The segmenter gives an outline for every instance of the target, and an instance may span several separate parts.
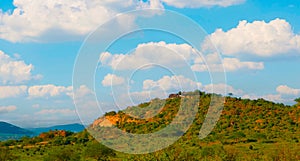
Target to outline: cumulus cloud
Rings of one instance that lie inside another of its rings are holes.
[[[223,31],[222,29],[217,29],[215,32],[208,36],[202,45],[204,50],[209,50],[213,48],[209,43],[210,39],[216,46],[224,55],[228,55],[233,56],[240,54],[251,54],[262,57],[268,57],[281,54],[285,54],[293,51],[300,52],[300,35],[293,33],[291,25],[285,20],[277,18],[269,22],[261,21],[248,22],[245,20],[239,22],[238,26],[227,31]]]
[[[34,66],[31,64],[27,64],[23,61],[21,60],[16,60],[12,58],[8,55],[4,53],[4,52],[0,50],[0,83],[5,84],[15,84],[22,83],[33,79],[37,79],[41,76],[34,76],[32,73]]]
[[[247,69],[256,70],[260,70],[264,69],[264,65],[263,62],[251,62],[249,61],[243,62],[236,58],[224,58],[223,63],[224,67],[226,71],[235,71],[239,69]]]
[[[66,86],[58,86],[50,84],[46,85],[27,86],[22,85],[20,86],[0,86],[0,99],[5,99],[10,98],[21,97],[38,98],[45,97],[45,98],[61,96],[66,95],[70,97],[74,97],[73,96],[72,86],[64,87]],[[80,91],[84,92],[83,90]]]
[[[197,89],[199,89],[208,93],[214,93],[223,95],[227,95],[228,93],[232,93],[233,95],[238,96],[244,95],[244,91],[243,90],[234,88],[234,87],[227,84],[211,84],[203,85],[199,82],[197,82],[183,76],[165,76],[160,79],[156,81],[152,80],[145,80],[143,83],[143,90],[141,91],[136,92],[132,92],[128,94],[122,94],[119,98],[121,99],[116,99],[118,105],[123,105],[130,106],[138,104],[156,98],[164,98],[168,97],[169,94],[172,93],[180,91],[193,91]]]
[[[247,0],[191,0],[187,1],[181,0],[163,0],[161,1],[167,4],[167,5],[176,7],[181,8],[192,8],[207,7],[218,6],[225,7],[240,4],[244,3]]]
[[[264,69],[264,63],[262,62],[242,61],[237,58],[223,58],[223,60],[221,62],[220,59],[217,53],[211,53],[213,54],[209,54],[204,58],[207,60],[197,59],[195,60],[195,64],[191,66],[191,67],[193,71],[202,72],[208,71],[208,67],[211,72],[224,72],[224,70],[227,72],[232,72],[240,70],[260,70]]]
[[[140,1],[137,8],[140,9],[164,9],[164,7],[160,0],[150,0],[145,2],[141,1]]]
[[[26,86],[0,86],[0,99],[11,98],[20,97],[18,96],[23,96],[27,95],[27,91],[28,87]]]
[[[245,69],[254,70],[260,70],[264,69],[264,63],[262,62],[255,62],[247,61],[243,62],[236,58],[224,58],[222,64],[213,64],[209,66],[211,72],[224,72],[225,69],[225,72],[233,72],[239,70]],[[206,64],[200,63],[202,64],[194,64],[192,67],[193,71],[201,72],[208,71],[208,67]]]
[[[45,109],[40,111],[35,113],[35,114],[40,115],[50,115],[48,114],[52,115],[54,114],[67,115],[76,115],[76,114],[75,110],[67,109]]]
[[[163,6],[156,0],[151,0],[148,2],[133,0],[126,1],[122,0],[105,1],[93,0],[48,0],[44,1],[36,0],[38,1],[24,0],[14,0],[14,6],[16,7],[12,13],[4,13],[0,12],[0,38],[13,42],[28,41],[47,41],[51,38],[57,40],[63,39],[66,37],[74,37],[83,36],[93,31],[98,26],[104,23],[116,15],[124,11],[143,8],[162,8]],[[128,27],[127,23],[124,27]],[[120,23],[119,25],[124,25]]]
[[[209,93],[214,93],[218,94],[227,95],[227,93],[231,93],[238,96],[239,95],[243,94],[244,92],[244,91],[239,89],[235,89],[235,88],[229,85],[225,84],[207,84],[209,85],[205,85],[201,87],[202,90]]]
[[[85,85],[80,85],[82,86],[74,87],[74,102],[76,107],[76,111],[78,114],[83,124],[89,124],[93,122],[96,118],[102,115],[106,112],[108,112],[112,110],[104,111],[103,108],[104,101],[97,101],[95,98],[95,94],[96,94],[92,89]],[[98,107],[100,106],[101,108]]]
[[[277,93],[273,94],[260,95],[252,94],[246,94],[242,96],[243,98],[254,99],[262,98],[267,100],[279,103],[283,103],[290,104],[290,105],[294,104],[294,100],[299,94],[300,96],[300,89],[298,89],[292,88],[286,85],[281,85],[277,87],[276,90]]]
[[[147,79],[142,81],[142,88],[138,90],[136,89],[135,89],[131,91],[127,91],[126,87],[122,86],[121,85],[119,89],[116,90],[119,92],[114,92],[114,105],[121,109],[122,109],[128,106],[136,105],[143,102],[150,101],[151,99],[158,98],[167,98],[170,93],[172,93],[180,91],[193,91],[200,88],[201,84],[201,83],[189,78],[182,75],[168,76],[166,75],[161,77],[157,80]],[[124,91],[122,92],[119,91]]]
[[[47,98],[50,97],[60,96],[64,94],[70,96],[71,98],[72,94],[72,88],[71,86],[67,87],[61,86],[57,86],[49,84],[48,85],[44,85],[32,86],[28,88],[28,94],[30,98],[45,97]]]
[[[87,96],[89,96],[93,94],[94,94],[92,90],[90,89],[85,85],[81,85],[79,88],[74,90],[74,96],[77,98],[83,98]]]
[[[102,85],[106,87],[108,86],[112,86],[121,85],[125,83],[125,79],[122,77],[118,76],[114,74],[107,74],[104,78],[103,82],[102,80]]]
[[[149,101],[154,98],[166,98],[168,95],[169,94],[165,92],[167,91],[157,90],[152,90],[154,91],[149,90],[147,91],[136,92],[132,92],[131,91],[130,96],[132,100],[132,101],[137,102],[144,102]]]
[[[204,55],[199,52],[191,46],[187,44],[168,44],[162,41],[163,42],[154,42],[139,44],[133,53],[129,54],[113,54],[106,52],[100,54],[100,59],[101,65],[110,67],[115,70],[132,70],[137,69],[143,67],[146,69],[154,65],[159,65],[167,67],[172,69],[180,67],[181,68],[191,69],[192,71],[203,72],[208,71],[208,65],[211,72],[223,72],[221,71],[233,72],[239,70],[260,70],[264,69],[264,63],[262,62],[242,61],[237,58],[222,58],[216,53]]]
[[[16,110],[18,108],[15,106],[0,106],[0,114],[8,113]]]
[[[263,95],[259,96],[254,94],[245,94],[247,95],[243,95],[242,98],[245,99],[251,99],[253,100],[262,98],[266,100],[278,103],[290,103],[291,101],[291,99],[283,98],[282,99],[282,95],[278,94],[271,94]]]
[[[295,89],[290,87],[286,85],[281,85],[277,87],[276,90],[277,92],[283,95],[300,95],[300,89]]]
[[[201,83],[190,79],[185,77],[181,75],[177,76],[165,76],[160,79],[156,81],[152,80],[145,80],[143,83],[143,89],[146,90],[151,90],[157,88],[159,88],[165,91],[192,91],[199,88],[201,85]]]
[[[162,65],[168,67],[180,67],[185,66],[190,63],[191,60],[199,56],[197,52],[194,48],[187,44],[168,44],[162,41],[160,42],[151,42],[147,43],[139,44],[133,53],[129,54],[112,54],[107,52],[101,53],[100,57],[100,61],[102,65],[111,67],[116,70],[129,70],[136,69],[142,67],[146,65]]]

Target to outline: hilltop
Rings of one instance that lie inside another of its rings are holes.
[[[230,97],[223,97],[218,95],[195,91],[183,96],[179,95],[165,99],[157,99],[135,106],[129,107],[125,110],[121,111],[112,111],[97,119],[90,125],[88,129],[97,133],[105,133],[104,129],[113,126],[131,133],[144,134],[155,132],[162,129],[174,121],[176,115],[182,102],[189,104],[189,95],[200,92],[198,98],[200,102],[196,104],[198,111],[189,128],[179,140],[165,149],[153,153],[140,155],[131,155],[111,150],[104,146],[97,143],[93,137],[85,130],[79,133],[75,133],[58,130],[49,132],[33,138],[24,138],[21,140],[13,142],[3,142],[1,146],[20,147],[9,150],[14,154],[27,160],[52,160],[60,160],[57,158],[76,157],[72,160],[155,160],[300,160],[300,156],[299,152],[300,148],[300,108],[299,104],[292,106],[276,103],[262,99],[253,100]],[[217,97],[224,101],[224,108],[220,118],[213,130],[205,139],[199,139],[199,132],[208,110],[212,96]],[[145,119],[139,119],[132,116],[144,116]],[[149,107],[158,113],[148,111]],[[176,133],[169,136],[182,135]],[[109,136],[114,136],[114,133],[109,133]]]

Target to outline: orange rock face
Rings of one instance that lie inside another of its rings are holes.
[[[51,136],[56,137],[58,136],[65,137],[67,136],[67,132],[64,130],[58,130],[54,131],[50,131],[46,133],[42,133],[38,136],[43,139],[50,138]]]

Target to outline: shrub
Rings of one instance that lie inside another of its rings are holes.
[[[73,150],[69,148],[65,148],[61,149],[57,149],[47,155],[44,159],[44,161],[80,161],[80,155],[76,152]]]
[[[89,144],[88,144],[86,148],[84,153],[85,157],[90,158],[91,158],[95,159],[99,161],[104,160],[109,160],[107,159],[111,156],[115,156],[115,152],[111,149],[110,149],[103,145],[97,142],[93,142]]]
[[[7,148],[0,148],[0,161],[13,161],[18,159],[18,157],[11,153],[9,149]]]

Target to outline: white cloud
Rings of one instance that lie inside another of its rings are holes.
[[[23,61],[19,60],[15,60],[8,55],[4,53],[4,52],[0,50],[0,83],[5,84],[15,84],[22,83],[33,79],[37,79],[41,76],[34,76],[32,75],[32,71],[34,68],[35,67],[31,64],[27,64]]]
[[[278,18],[269,22],[261,21],[247,22],[246,20],[240,21],[237,27],[233,28],[226,32],[221,29],[217,29],[215,32],[208,36],[206,40],[202,45],[205,50],[213,49],[209,42],[211,40],[221,52],[225,55],[252,54],[262,57],[268,57],[281,54],[285,54],[293,51],[300,52],[300,35],[293,33],[291,25],[285,20]]]
[[[275,102],[282,102],[280,103],[284,102],[289,101],[283,98],[282,97],[280,94],[270,94],[268,95],[263,96],[261,97],[267,100]]]
[[[221,58],[219,57],[217,53],[213,53],[206,56],[205,57],[205,61],[201,59],[200,58],[195,60],[195,64],[191,67],[193,71],[202,72],[208,71],[208,67],[209,67],[211,72],[225,72],[233,72],[239,70],[260,70],[264,69],[264,63],[262,62],[241,61],[239,59],[235,58],[223,58],[222,62],[220,62]]]
[[[105,86],[112,86],[121,85],[125,83],[125,79],[122,77],[112,74],[107,74],[104,78],[103,82],[102,80],[102,85]]]
[[[210,84],[203,86],[200,88],[206,92],[210,93],[214,93],[218,94],[227,95],[227,93],[232,93],[232,94],[237,96],[242,94],[244,93],[243,91],[239,89],[235,89],[235,88],[229,85],[225,84]]]
[[[0,106],[0,114],[8,113],[16,110],[18,108],[15,106]]]
[[[100,60],[101,64],[105,66],[109,66],[116,70],[127,70],[136,69],[144,66],[153,64],[158,65],[162,65],[170,68],[173,67],[179,67],[188,66],[190,62],[193,59],[199,56],[194,48],[187,44],[168,44],[162,41],[160,42],[151,42],[138,45],[134,52],[130,54],[115,54],[113,55],[107,52],[100,54]]]
[[[247,61],[243,62],[236,58],[224,58],[222,64],[212,64],[209,66],[211,72],[224,72],[225,69],[225,72],[233,72],[239,70],[245,69],[254,70],[260,70],[264,69],[264,63],[262,62],[255,62]],[[201,72],[208,71],[208,66],[205,64],[196,64],[192,66],[192,70],[194,71]]]
[[[164,9],[164,7],[160,0],[151,0],[147,2],[140,1],[140,2],[137,8],[140,9],[148,9],[146,8],[155,9]]]
[[[250,61],[245,62],[241,62],[239,59],[235,58],[224,58],[223,63],[224,67],[226,71],[235,71],[239,69],[247,69],[256,70],[260,70],[264,69],[264,65],[263,62],[248,62]]]
[[[50,84],[46,85],[42,85],[30,86],[31,87],[25,86],[0,86],[0,99],[5,99],[9,98],[22,97],[37,98],[44,97],[48,98],[49,97],[54,97],[66,95],[72,98],[73,96],[72,86],[65,87],[63,86],[58,86]]]
[[[93,94],[95,94],[85,85],[83,85],[78,88],[79,89],[74,90],[74,96],[79,99],[79,98],[83,98],[87,96],[89,96]]]
[[[218,6],[225,7],[240,4],[244,3],[247,0],[161,0],[164,2],[168,5],[173,6],[180,8],[192,8],[207,7]]]
[[[295,103],[294,100],[296,96],[300,94],[300,89],[295,89],[290,87],[286,85],[281,85],[276,88],[277,93],[276,94],[272,94],[260,95],[261,96],[254,94],[247,94],[243,96],[242,97],[242,98],[255,99],[262,98],[271,101],[279,103],[284,103],[289,104],[291,105]]]
[[[75,110],[67,109],[45,109],[40,111],[35,113],[35,114],[40,115],[52,115],[56,114],[67,115],[76,115],[76,114]]]
[[[93,90],[85,85],[82,85],[77,88],[74,88],[74,101],[76,109],[76,111],[78,114],[83,124],[89,124],[93,122],[96,118],[104,114],[104,112],[102,112],[103,108],[103,102],[101,101],[97,101],[95,98],[95,94]],[[104,111],[107,112],[112,111],[110,110],[108,111]],[[101,108],[98,107],[101,106]]]
[[[271,94],[259,96],[252,94],[248,94],[241,97],[244,99],[249,99],[253,100],[257,99],[262,98],[266,100],[278,103],[288,103],[292,100],[288,99],[290,100],[282,98],[283,97],[279,94]]]
[[[120,108],[121,109],[123,109],[128,106],[136,105],[143,102],[150,101],[151,99],[158,98],[167,98],[170,93],[172,93],[182,91],[193,91],[200,88],[201,84],[200,82],[197,82],[189,78],[187,78],[181,75],[177,75],[179,76],[164,76],[157,80],[153,80],[149,79],[143,81],[143,87],[141,90],[135,91],[125,91],[128,89],[118,89],[118,92],[114,92],[114,104]],[[120,91],[124,91],[125,92],[120,92]]]
[[[150,68],[153,64],[157,65],[161,65],[171,69],[181,67],[179,68],[183,68],[190,69],[194,71],[201,72],[208,71],[207,68],[209,66],[211,72],[223,72],[221,71],[233,72],[239,70],[260,70],[264,69],[264,63],[262,62],[242,61],[236,58],[222,58],[216,53],[201,56],[199,52],[191,46],[187,44],[168,44],[162,41],[163,42],[152,42],[143,44],[139,44],[134,52],[130,54],[112,54],[108,52],[105,52],[100,55],[100,61],[103,66],[108,66],[115,70],[131,70],[141,68],[148,64]]]
[[[281,85],[277,87],[276,90],[277,92],[283,95],[299,95],[300,93],[300,89],[295,89],[290,87],[286,85]]]
[[[52,97],[59,96],[64,94],[70,96],[71,98],[72,94],[72,88],[71,86],[67,87],[61,86],[57,86],[49,84],[48,85],[44,85],[34,86],[29,87],[28,92],[30,98],[44,97],[49,98],[47,97]]]
[[[38,0],[34,1],[28,0],[14,0],[15,9],[12,14],[0,12],[0,38],[14,42],[27,41],[46,41],[50,39],[60,40],[67,37],[72,38],[85,35],[93,31],[98,26],[109,20],[109,19],[122,12],[134,9],[145,8],[162,8],[163,6],[156,0],[150,0],[150,2],[146,2],[134,0],[125,1],[123,0],[68,0],[48,0],[44,1]],[[123,27],[128,27],[127,22]]]
[[[17,97],[25,95],[27,95],[27,86],[0,86],[0,99],[11,98]]]
[[[119,97],[123,100],[117,102],[120,107],[122,108],[130,106],[139,104],[145,102],[152,100],[150,99],[159,98],[167,98],[169,94],[165,91],[160,89],[157,89],[153,90],[146,90],[138,92],[132,92],[128,94],[130,95],[124,94]]]
[[[178,90],[185,91],[192,91],[199,88],[201,85],[201,83],[199,82],[194,81],[181,75],[179,76],[165,76],[160,79],[156,81],[152,80],[145,80],[143,83],[143,89],[146,90],[151,90],[157,88],[161,89],[164,91],[180,91]]]

